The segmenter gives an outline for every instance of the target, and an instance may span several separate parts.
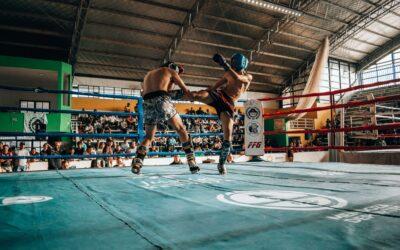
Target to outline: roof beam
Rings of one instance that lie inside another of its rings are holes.
[[[372,1],[368,0],[360,0],[363,2],[368,4],[372,6],[379,7],[379,3],[376,3]],[[400,17],[400,13],[399,15],[398,13],[391,10],[390,9],[390,13],[398,17]]]
[[[224,36],[232,37],[247,40],[254,40],[254,39],[247,36],[239,35],[231,33],[213,30],[212,30],[205,28],[199,27],[195,27],[195,29],[201,31],[209,33],[216,34]],[[259,52],[264,55],[269,56],[286,59],[288,60],[299,61],[303,61],[301,60],[303,59],[290,56],[283,55],[270,52]]]
[[[147,69],[143,68],[137,68],[126,66],[118,66],[105,64],[101,64],[88,62],[78,62],[77,66],[78,65],[84,67],[92,67],[97,69],[101,69],[101,68],[110,70],[129,71],[137,73],[141,73],[145,75],[148,71]],[[269,85],[268,83],[258,82],[252,82],[250,86],[257,86],[265,88],[266,87],[271,89],[276,89],[280,88],[280,86],[276,84]],[[212,81],[219,80],[219,78],[206,77],[201,75],[185,74],[182,76],[184,77],[196,79],[201,79],[210,80]],[[196,84],[191,84],[189,81],[188,85],[191,86],[196,86]],[[80,73],[76,75],[84,76],[86,74],[82,74]],[[138,81],[142,81],[144,79],[135,79]],[[97,76],[101,78],[101,75]],[[128,78],[123,78],[126,79],[130,79]]]
[[[207,0],[195,0],[197,1],[193,4],[192,8],[187,14],[183,22],[180,26],[180,27],[175,36],[172,40],[163,58],[161,63],[163,63],[171,59],[183,38],[188,31],[193,25],[193,23],[198,15],[201,11],[205,4]]]
[[[222,71],[224,70],[220,67],[206,65],[200,64],[191,63],[181,62],[176,62],[178,63],[187,66],[197,68],[213,70]],[[248,71],[248,73],[255,75],[258,75],[266,77],[274,77],[274,74],[265,73],[252,71]]]
[[[163,3],[154,1],[152,0],[125,0],[123,1],[134,2],[139,2],[154,6],[167,9],[173,10],[175,11],[187,13],[190,9],[183,8],[173,5]]]
[[[148,57],[144,56],[140,56],[124,54],[114,53],[110,53],[101,51],[86,49],[81,49],[79,50],[83,53],[91,54],[95,56],[102,56],[115,58],[129,60],[135,59],[140,60],[145,60],[150,61],[156,64],[157,64],[158,60],[155,58]]]
[[[43,35],[50,36],[60,37],[64,38],[68,38],[71,37],[67,34],[61,32],[45,30],[41,29],[33,28],[26,28],[8,25],[0,25],[0,29],[3,30],[15,31],[33,34]]]
[[[324,2],[332,6],[337,7],[348,12],[349,13],[353,14],[359,17],[361,17],[363,13],[353,10],[345,6],[338,4],[338,1],[335,2],[335,3],[330,0],[321,0]],[[393,29],[400,31],[400,28],[397,27],[387,23],[383,22],[379,20],[376,20],[376,22]],[[375,6],[373,7],[378,7],[376,6]]]
[[[90,7],[91,1],[92,0],[81,0],[78,8],[77,11],[74,27],[73,34],[72,32],[71,46],[69,52],[68,61],[72,66],[73,69],[76,62],[77,54],[79,49],[81,36],[83,29],[87,19],[87,14]]]
[[[387,14],[391,8],[394,8],[400,5],[400,1],[385,0],[385,2],[371,11],[363,15],[356,21],[348,26],[343,28],[332,37],[330,39],[330,46],[331,44],[330,52],[334,51],[341,46],[352,37],[353,37],[361,31],[367,27],[381,17]]]
[[[362,59],[359,63],[357,68],[357,72],[364,69],[371,65],[385,56],[389,53],[399,48],[400,48],[400,35],[398,35],[390,41],[383,45]]]
[[[233,50],[235,51],[248,52],[247,50],[239,47],[232,46],[220,44],[216,44],[216,43],[202,41],[191,39],[186,39],[185,37],[184,41],[202,45],[215,47]],[[275,64],[268,64],[258,63],[258,66],[266,67],[271,68],[286,70],[293,70],[293,68],[288,67]],[[270,66],[265,66],[268,65]]]
[[[57,46],[40,45],[36,44],[26,43],[16,42],[4,41],[0,41],[0,44],[16,46],[21,47],[28,47],[42,49],[49,50],[66,51],[66,48]]]
[[[113,15],[117,15],[125,17],[130,17],[147,20],[150,21],[160,23],[164,23],[176,26],[180,26],[181,25],[179,22],[168,20],[170,19],[158,18],[142,14],[138,14],[131,12],[119,10],[110,9],[106,8],[98,8],[92,7],[91,9],[95,11],[97,11]]]
[[[138,49],[156,50],[156,51],[163,52],[165,51],[165,48],[163,48],[146,44],[144,44],[129,42],[122,41],[111,39],[103,38],[99,37],[83,36],[81,40],[91,41],[96,42],[107,44],[111,44],[116,45],[128,47]]]
[[[285,27],[294,23],[297,18],[294,16],[286,15],[281,18],[276,20],[270,28],[265,29],[262,35],[256,40],[255,40],[251,46],[250,57],[250,63],[253,63],[254,60],[265,48],[268,45],[274,44],[273,38],[278,34],[292,35],[292,34],[282,31]],[[318,0],[308,0],[305,5],[295,10],[305,14],[305,10],[315,2]]]
[[[168,34],[156,32],[151,31],[142,29],[135,28],[123,26],[112,24],[108,24],[90,21],[88,21],[87,24],[89,25],[93,25],[101,27],[111,28],[115,29],[119,29],[120,31],[131,32],[139,33],[148,35],[152,36],[156,36],[162,38],[172,38],[173,36]]]

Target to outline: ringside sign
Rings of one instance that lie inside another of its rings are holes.
[[[264,123],[262,113],[262,103],[257,100],[250,100],[244,103],[245,111],[245,154],[249,156],[260,156],[264,155]]]

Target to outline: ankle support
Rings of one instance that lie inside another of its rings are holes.
[[[142,146],[142,145],[138,147],[137,150],[136,154],[136,158],[140,159],[142,162],[147,154],[147,148],[146,146]]]
[[[224,140],[223,144],[222,142],[222,147],[220,153],[219,163],[220,165],[224,165],[229,154],[231,150],[232,144],[230,141]]]
[[[191,141],[189,140],[188,142],[182,143],[182,147],[186,155],[187,160],[188,162],[193,161],[195,161],[195,158],[193,149],[193,145]]]

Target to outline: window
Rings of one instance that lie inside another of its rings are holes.
[[[361,78],[363,84],[373,83],[379,81],[384,81],[399,78],[400,74],[400,49],[394,52],[387,55],[377,62],[361,72]]]
[[[20,107],[23,108],[43,109],[50,109],[50,102],[34,101],[20,101]],[[21,112],[25,112],[27,111],[23,111]],[[29,111],[27,112],[31,112],[33,111]]]
[[[101,94],[114,95],[135,96],[140,96],[140,90],[135,90],[127,88],[110,87],[100,86],[95,86],[80,85],[76,86],[73,86],[73,89],[80,92],[85,93],[94,93]],[[72,95],[75,97],[95,98],[110,99],[118,99],[120,98],[100,97],[95,96],[77,95]]]

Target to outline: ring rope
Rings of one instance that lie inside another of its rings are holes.
[[[37,87],[38,88],[17,87],[12,86],[0,85],[0,89],[7,90],[17,91],[32,92],[39,93],[60,94],[66,94],[79,95],[90,96],[103,97],[110,98],[127,99],[138,100],[143,98],[139,96],[118,95],[105,94],[93,93],[88,93],[76,91],[66,90],[53,90]]]
[[[302,109],[287,111],[280,111],[269,113],[264,114],[263,116],[264,118],[268,118],[280,116],[297,113],[302,113],[318,111],[325,110],[342,108],[346,108],[352,106],[361,106],[365,105],[372,104],[379,102],[391,101],[400,99],[400,95],[394,95],[390,96],[376,97],[375,99],[363,101],[353,101],[343,104],[338,104],[330,105],[322,107],[310,108]]]
[[[29,111],[33,112],[54,113],[60,113],[75,114],[79,114],[100,115],[106,115],[113,116],[111,115],[124,117],[129,116],[138,116],[138,113],[132,112],[115,112],[97,111],[93,111],[71,110],[67,110],[47,109],[27,108],[10,107],[5,106],[1,107],[0,106],[0,111],[2,112],[15,111]]]
[[[104,154],[82,155],[61,155],[57,154],[53,155],[46,155],[24,156],[18,156],[14,155],[10,156],[0,155],[0,159],[87,159],[100,158],[131,157],[136,156],[136,153],[123,153],[119,154]],[[148,152],[147,155],[150,156],[164,156],[183,155],[186,153],[182,151],[180,152],[176,151],[178,152]],[[217,154],[221,151],[208,150],[210,151],[196,151],[193,153],[202,154]]]
[[[294,95],[283,97],[284,96],[279,97],[269,98],[263,98],[257,100],[261,101],[274,101],[290,99],[296,98],[307,97],[314,97],[331,95],[340,94],[356,90],[375,87],[379,86],[393,83],[400,82],[400,79],[392,79],[394,80],[389,80],[370,84],[360,85],[355,86],[338,90],[315,93],[306,94],[300,95]]]
[[[306,130],[308,129],[300,130],[293,130],[287,131],[281,130],[269,131],[265,131],[264,134],[265,135],[288,134],[294,134],[303,133],[310,134],[314,133],[327,134],[325,133],[344,132],[360,131],[369,130],[381,130],[396,129],[400,128],[400,123],[389,123],[391,124],[377,125],[370,125],[354,127],[339,128],[329,129],[322,129]]]
[[[70,137],[93,138],[111,138],[109,137],[118,138],[136,138],[140,135],[133,133],[128,134],[120,133],[94,133],[90,134],[82,133],[74,133],[52,132],[43,132],[39,133],[23,132],[0,132],[0,136],[15,136],[20,137],[18,136],[25,137],[33,136],[40,137]],[[190,133],[191,137],[201,137],[222,136],[224,133]],[[156,133],[154,137],[179,137],[179,135],[175,133]]]

